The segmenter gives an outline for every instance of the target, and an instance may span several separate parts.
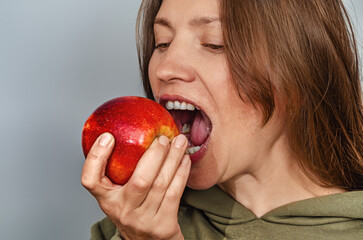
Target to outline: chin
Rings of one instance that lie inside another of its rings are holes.
[[[199,163],[192,165],[190,173],[187,184],[188,187],[197,190],[202,190],[210,188],[219,182],[219,175],[218,168],[216,160],[215,161],[213,157],[210,157],[206,156],[206,157],[202,159]]]
[[[208,179],[204,178],[202,179],[198,176],[193,176],[192,172],[189,178],[187,183],[187,187],[188,187],[195,190],[203,190],[208,189],[214,186],[214,185],[218,183],[212,179]]]

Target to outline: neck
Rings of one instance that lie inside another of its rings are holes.
[[[240,174],[229,180],[219,184],[220,188],[240,203],[252,211],[257,217],[261,217],[268,212],[276,208],[289,203],[315,197],[337,193],[345,191],[338,188],[329,188],[320,186],[308,178],[304,172],[299,166],[297,159],[292,156],[291,151],[287,151],[285,147],[287,145],[282,141],[278,141],[269,154],[264,153],[264,157],[256,161],[249,172]]]

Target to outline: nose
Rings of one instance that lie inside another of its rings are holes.
[[[195,76],[195,69],[193,66],[192,54],[188,51],[188,47],[184,44],[173,41],[165,51],[159,54],[159,60],[157,66],[155,70],[156,77],[161,81],[165,82],[174,81],[181,81],[190,82],[194,80]],[[154,51],[158,51],[157,49]]]

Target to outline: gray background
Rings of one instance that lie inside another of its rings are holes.
[[[96,107],[105,101],[118,96],[143,94],[139,77],[134,36],[134,29],[137,12],[140,1],[101,0],[65,0],[61,1],[41,0],[0,0],[0,160],[0,239],[55,239],[89,239],[89,228],[93,222],[103,217],[95,200],[80,184],[80,176],[84,159],[81,148],[81,131],[84,121]],[[359,33],[360,45],[362,42],[363,0],[346,1]]]

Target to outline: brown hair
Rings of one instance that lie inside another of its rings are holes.
[[[363,189],[363,164],[362,160],[363,140],[363,111],[357,48],[353,28],[345,8],[340,0],[321,0],[299,1],[277,0],[221,0],[221,17],[226,56],[233,80],[242,100],[249,102],[261,109],[264,117],[264,124],[268,122],[274,112],[277,97],[283,100],[288,122],[288,137],[291,147],[299,157],[300,165],[313,180],[322,185],[341,187],[347,190]],[[137,39],[140,67],[145,92],[148,98],[153,98],[148,75],[148,65],[154,49],[153,23],[162,1],[144,0],[139,11],[137,30]]]

